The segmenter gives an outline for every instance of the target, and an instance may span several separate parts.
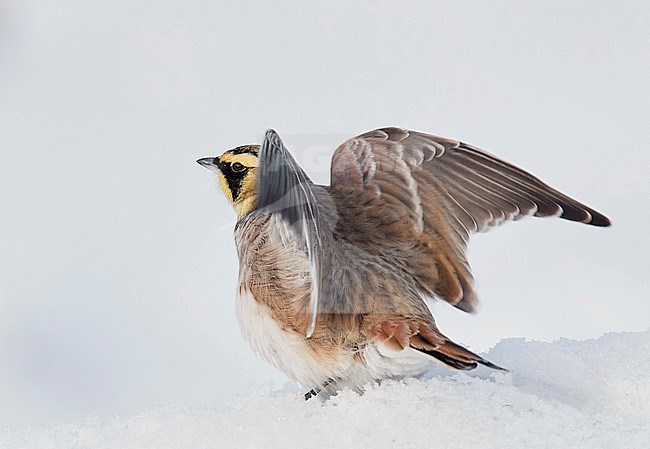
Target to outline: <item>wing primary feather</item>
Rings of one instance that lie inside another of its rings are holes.
[[[498,224],[505,220],[516,219],[523,215],[528,215],[537,211],[537,205],[529,198],[518,192],[510,186],[504,183],[500,184],[493,179],[477,170],[473,170],[464,164],[454,163],[446,172],[448,177],[454,177],[454,184],[462,184],[469,191],[476,195],[487,204],[490,204],[504,214],[503,219]]]
[[[485,177],[491,179],[498,187],[505,188],[534,203],[537,207],[534,213],[535,216],[556,216],[561,214],[563,210],[558,202],[562,202],[560,198],[551,191],[549,187],[535,183],[532,183],[530,178],[521,176],[516,176],[516,172],[505,172],[500,170],[492,164],[483,164],[475,159],[462,154],[458,154],[459,159],[461,159],[466,167],[475,172],[480,173]]]
[[[457,154],[464,154],[467,160],[473,160],[479,165],[490,169],[494,173],[498,173],[516,183],[529,193],[541,195],[535,199],[539,202],[540,209],[534,216],[557,215],[568,220],[577,221],[598,226],[609,226],[611,223],[608,218],[579,202],[552,188],[536,177],[520,169],[513,165],[474,147],[461,142]],[[548,205],[549,200],[557,206],[549,209],[543,208],[542,200]]]
[[[510,217],[516,216],[519,208],[509,202],[504,200],[498,195],[477,183],[471,178],[472,174],[468,173],[459,180],[454,172],[446,173],[446,178],[455,180],[454,186],[458,191],[462,191],[466,198],[473,198],[472,202],[479,205],[490,212],[492,218],[486,225],[495,225],[501,223]],[[514,213],[510,211],[514,208]]]

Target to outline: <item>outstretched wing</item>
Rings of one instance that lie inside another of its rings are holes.
[[[284,226],[280,230],[286,239],[297,239],[304,244],[310,260],[311,289],[310,310],[310,320],[306,336],[310,337],[314,331],[322,280],[322,271],[321,267],[322,253],[321,237],[322,227],[312,182],[287,150],[277,133],[273,130],[267,130],[259,155],[259,163],[257,169],[257,198],[256,209],[262,209],[270,213],[278,214]]]
[[[398,128],[384,128],[365,133],[342,144],[333,155],[331,178],[331,191],[347,202],[362,195],[370,196],[386,213],[401,217],[399,226],[410,226],[413,235],[423,240],[430,249],[433,262],[428,269],[429,273],[420,275],[427,267],[411,267],[423,293],[441,297],[457,307],[468,312],[474,311],[478,300],[473,284],[473,279],[465,253],[470,234],[530,215],[541,217],[554,216],[598,226],[610,226],[608,218],[547,185],[534,176],[484,151],[458,141]],[[379,222],[374,230],[380,234],[386,230]],[[350,219],[347,227],[355,227]]]

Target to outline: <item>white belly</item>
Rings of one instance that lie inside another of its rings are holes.
[[[355,359],[352,354],[343,351],[337,359],[319,360],[309,347],[304,336],[283,328],[274,320],[268,307],[256,301],[248,290],[238,295],[236,308],[238,321],[244,337],[258,354],[292,379],[298,382],[308,389],[318,388],[330,380],[335,380],[335,389],[350,388],[359,391],[369,382],[386,378],[396,378],[421,374],[430,363],[430,357],[410,348],[397,352],[371,343],[362,350],[360,359]]]
[[[249,291],[244,291],[238,295],[236,306],[237,316],[243,336],[258,354],[292,379],[300,383],[307,388],[317,388],[329,379],[336,372],[340,373],[340,369],[333,368],[332,363],[317,360],[308,345],[304,335],[300,335],[291,330],[285,330],[274,320],[268,307],[256,301]]]

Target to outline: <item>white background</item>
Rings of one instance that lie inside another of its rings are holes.
[[[218,191],[214,177],[193,161],[241,144],[258,142],[266,127],[277,130],[314,180],[327,183],[330,153],[346,138],[379,126],[396,125],[461,139],[526,168],[554,186],[610,216],[614,227],[602,229],[559,220],[529,219],[473,238],[470,255],[484,304],[481,313],[470,317],[442,303],[433,307],[442,331],[481,352],[505,337],[522,336],[533,339],[592,338],[609,331],[644,330],[650,327],[648,207],[650,159],[650,7],[648,2],[354,2],[219,3],[208,1],[55,1],[2,0],[0,8],[0,427],[39,425],[97,414],[127,413],[167,402],[197,404],[224,401],[282,376],[253,355],[240,336],[233,313],[237,262],[231,236],[235,216]]]

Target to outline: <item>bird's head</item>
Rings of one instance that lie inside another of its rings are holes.
[[[260,149],[260,145],[243,145],[227,151],[220,156],[198,159],[198,163],[214,172],[218,175],[220,187],[240,218],[244,216],[254,208],[256,203],[256,169],[258,165],[258,158]]]

